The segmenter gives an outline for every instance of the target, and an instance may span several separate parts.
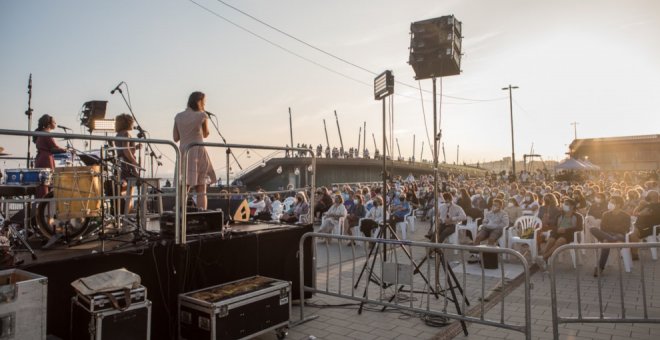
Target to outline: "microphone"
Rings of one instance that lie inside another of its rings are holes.
[[[117,91],[119,91],[121,94],[122,92],[120,88],[121,85],[124,84],[124,81],[122,81],[109,93],[113,94]]]
[[[65,126],[59,125],[57,125],[57,127],[62,129],[66,131],[67,130],[71,131],[73,130]]]
[[[217,116],[216,115],[208,111],[205,111],[205,112],[209,117],[213,116]]]

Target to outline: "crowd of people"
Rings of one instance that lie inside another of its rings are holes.
[[[432,220],[435,216],[434,208],[438,207],[439,242],[443,242],[456,231],[456,226],[470,219],[479,223],[480,227],[476,235],[468,235],[475,246],[484,242],[493,245],[498,243],[506,227],[511,227],[521,216],[534,215],[542,222],[538,240],[539,265],[543,266],[558,247],[574,241],[574,232],[583,230],[599,242],[622,242],[626,233],[631,232],[631,241],[638,242],[651,234],[653,225],[660,225],[660,201],[657,171],[646,172],[602,172],[589,174],[581,181],[559,181],[544,173],[543,181],[535,176],[528,176],[524,182],[517,178],[513,181],[507,176],[470,178],[461,174],[450,175],[440,181],[438,203],[433,204],[433,176],[409,177],[395,177],[388,182],[387,196],[383,196],[382,184],[362,185],[356,183],[317,188],[314,202],[307,202],[310,192],[300,191],[295,194],[296,200],[280,218],[281,222],[297,222],[308,213],[310,205],[314,206],[314,222],[319,223],[321,232],[329,233],[339,228],[344,235],[351,235],[355,226],[361,226],[360,231],[368,236],[382,223],[384,202],[388,202],[387,220],[392,227],[402,220],[414,210],[418,210],[422,220]],[[608,252],[604,249],[593,275],[599,275],[605,268]],[[430,229],[426,237],[435,241],[435,230]],[[523,238],[531,238],[531,235],[516,235]]]

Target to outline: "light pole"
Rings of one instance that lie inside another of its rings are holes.
[[[515,179],[516,173],[515,155],[514,138],[513,118],[512,107],[512,89],[518,89],[518,86],[514,86],[510,85],[507,87],[502,88],[502,90],[508,90],[509,92],[510,106],[510,113],[511,133],[511,137],[512,159],[512,169],[514,177]]]

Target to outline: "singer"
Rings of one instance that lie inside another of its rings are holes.
[[[36,144],[37,152],[35,159],[35,168],[47,168],[54,170],[55,167],[54,154],[66,152],[67,150],[58,146],[53,138],[49,136],[41,136],[37,137],[33,137],[33,142]],[[34,131],[49,132],[56,128],[57,126],[54,118],[46,113],[38,119],[38,126]],[[44,185],[40,185],[36,190],[36,198],[43,198],[48,192],[48,186]]]
[[[217,179],[207,152],[203,146],[197,146],[193,147],[184,153],[187,145],[197,142],[202,142],[210,134],[208,126],[208,116],[205,110],[205,94],[201,92],[193,92],[189,97],[186,110],[177,114],[176,113],[173,131],[173,138],[175,142],[180,142],[180,149],[182,152],[182,161],[187,162],[187,188],[194,187],[196,194],[196,203],[199,210],[206,210],[207,206],[206,186],[217,181]]]
[[[133,142],[118,141],[114,143],[118,147],[117,154],[120,163],[121,193],[122,195],[131,196],[133,193],[133,187],[127,187],[128,178],[139,178],[139,165],[135,156],[135,151],[140,148],[140,144],[136,144]],[[133,130],[134,120],[132,116],[126,113],[115,116],[115,129],[117,137],[122,137],[131,138],[130,130]],[[133,205],[133,199],[128,198],[126,202],[126,208],[125,213],[130,213]]]

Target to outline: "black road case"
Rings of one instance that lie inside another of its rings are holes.
[[[193,340],[202,339],[215,340],[238,339],[247,339],[271,331],[276,331],[278,338],[282,339],[287,335],[291,310],[291,286],[290,282],[259,276],[255,276],[179,295],[179,325],[180,339]]]
[[[101,311],[91,311],[86,307],[84,302],[79,301],[77,296],[72,298],[71,307],[71,312],[70,339],[77,340],[150,340],[151,312],[151,303],[148,299],[138,303],[134,303],[124,310],[114,309],[108,309]]]

